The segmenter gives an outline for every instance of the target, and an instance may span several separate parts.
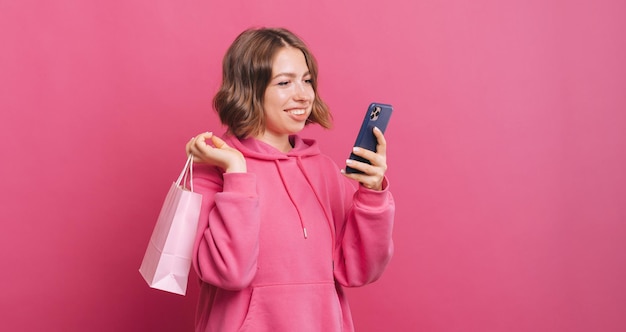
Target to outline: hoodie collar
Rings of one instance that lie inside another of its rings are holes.
[[[246,157],[263,160],[274,160],[287,159],[293,157],[304,157],[308,156],[319,155],[320,151],[317,142],[312,139],[305,139],[301,138],[297,135],[291,135],[289,138],[292,143],[293,147],[289,152],[285,153],[282,152],[270,145],[255,138],[249,138],[239,139],[233,136],[228,136],[226,141],[229,145],[238,150]]]

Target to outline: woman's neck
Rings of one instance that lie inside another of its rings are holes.
[[[288,135],[283,136],[279,136],[269,135],[267,133],[263,133],[255,137],[255,138],[271,146],[284,153],[288,153],[293,147]]]

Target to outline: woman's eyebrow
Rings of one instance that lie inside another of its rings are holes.
[[[285,76],[291,78],[295,78],[299,76],[295,73],[291,72],[281,72],[283,73],[279,73],[273,76],[272,79],[274,79],[278,77]],[[310,72],[308,71],[301,76],[306,76],[310,75]]]

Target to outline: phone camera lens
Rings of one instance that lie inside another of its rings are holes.
[[[381,111],[381,108],[378,106],[376,106],[372,111],[370,115],[370,119],[372,120],[376,120],[379,116]]]

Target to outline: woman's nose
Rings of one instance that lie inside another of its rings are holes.
[[[303,82],[296,85],[295,98],[298,100],[304,100],[308,101],[312,99],[314,97],[314,93],[312,87],[308,84]]]

